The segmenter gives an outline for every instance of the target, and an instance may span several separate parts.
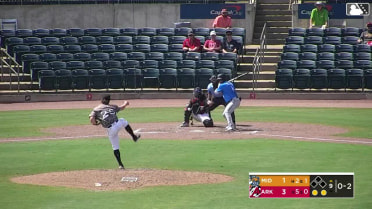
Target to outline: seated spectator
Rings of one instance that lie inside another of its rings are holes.
[[[221,41],[217,40],[216,37],[216,33],[215,31],[211,31],[210,34],[210,39],[206,40],[204,44],[203,49],[208,52],[221,52],[222,46],[222,45]]]
[[[241,46],[237,41],[232,39],[232,31],[228,30],[227,32],[226,30],[226,35],[223,43],[223,47],[222,52],[224,53],[231,52],[235,53],[239,53]]]
[[[215,18],[215,19],[212,26],[214,27],[212,28],[230,28],[232,27],[231,18],[232,17],[228,16],[228,11],[226,9],[222,9],[221,12],[221,14]]]
[[[195,38],[195,37],[192,31],[188,34],[188,38],[185,39],[183,43],[183,48],[184,52],[201,52],[201,43],[199,39]]]
[[[371,46],[372,46],[372,22],[368,22],[370,23],[367,23],[366,27],[368,28],[366,29],[362,32],[358,41],[358,43],[363,44],[367,44]]]

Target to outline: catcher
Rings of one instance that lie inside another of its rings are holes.
[[[209,113],[209,108],[207,104],[207,99],[205,95],[203,93],[200,87],[196,87],[193,92],[193,97],[189,102],[185,109],[184,114],[184,121],[181,125],[181,127],[189,127],[190,119],[190,118],[194,118],[196,120],[200,122],[202,122],[205,127],[213,127],[213,121]]]
[[[121,160],[119,148],[119,138],[118,133],[123,127],[130,134],[134,142],[137,142],[138,139],[140,139],[140,134],[136,135],[133,131],[127,120],[123,118],[118,119],[116,114],[120,111],[125,109],[129,105],[129,101],[125,101],[121,106],[114,105],[110,105],[110,95],[104,95],[101,101],[102,104],[99,105],[93,109],[89,116],[91,125],[100,125],[107,129],[107,133],[113,149],[115,157],[119,165],[119,169],[124,169],[124,166]]]

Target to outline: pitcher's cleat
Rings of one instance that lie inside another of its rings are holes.
[[[124,170],[125,169],[124,166],[119,166],[119,169]]]
[[[133,139],[134,142],[136,142],[142,137],[140,136],[142,135],[139,134],[135,135],[135,137]]]

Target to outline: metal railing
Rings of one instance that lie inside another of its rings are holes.
[[[266,37],[266,23],[265,23],[262,30],[260,38],[260,45],[256,50],[256,51],[252,65],[253,66],[252,83],[252,89],[253,93],[255,92],[255,88],[257,88],[257,82],[259,78],[259,74],[261,70],[262,66],[262,63],[264,63],[265,54],[266,48],[267,50]]]
[[[12,57],[7,53],[6,49],[2,48],[0,48],[0,57],[1,67],[0,65],[1,75],[0,80],[5,82],[6,81],[5,76],[5,74],[9,74],[9,90],[14,90],[13,88],[12,81],[13,83],[13,78],[16,77],[17,81],[17,92],[20,93],[20,74],[19,72],[22,68],[20,64]],[[5,69],[8,69],[9,71],[8,73],[4,73]]]

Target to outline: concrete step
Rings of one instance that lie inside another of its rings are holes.
[[[263,4],[283,4],[288,5],[289,1],[287,0],[258,0],[257,4],[260,4],[258,5]]]
[[[281,33],[277,32],[275,33],[271,33],[267,32],[266,34],[266,38],[269,39],[281,39],[285,40],[286,37],[288,37],[288,33],[287,32],[285,33]],[[253,39],[259,39],[261,37],[261,33],[256,33],[256,31],[253,35]]]
[[[276,45],[280,45],[285,43],[285,40],[281,39],[266,39],[266,43],[269,44]],[[258,39],[253,39],[252,42],[252,44],[259,44],[260,42],[260,40]]]
[[[274,72],[277,68],[277,63],[263,63],[262,66],[261,71],[263,71]],[[252,72],[253,68],[252,63],[241,63],[239,69],[239,71],[240,73],[245,72]]]
[[[263,80],[258,80],[255,87],[258,88],[275,88],[275,81],[273,80],[261,81]],[[238,80],[234,82],[235,87],[238,88],[251,88],[253,87],[253,83],[252,80]]]
[[[289,29],[292,27],[266,27],[266,33],[287,33],[288,35]],[[254,31],[261,34],[262,30],[263,30],[263,26],[258,27],[258,26],[254,28]]]
[[[265,55],[264,60],[265,58],[265,63],[277,63],[280,59],[280,57],[279,56],[275,56]],[[254,56],[244,56],[243,58],[243,62],[246,63],[252,63],[254,59]]]
[[[282,10],[274,9],[272,10],[266,9],[259,11],[259,15],[274,15],[272,14],[279,15],[292,15],[292,11],[288,10]]]
[[[256,14],[255,20],[258,21],[274,21],[278,22],[283,21],[292,21],[292,15],[258,15]]]
[[[266,24],[267,27],[292,27],[292,21],[290,20],[286,21],[282,20],[284,21],[268,21],[260,20],[256,20],[255,23],[255,27],[263,27],[266,22]]]
[[[18,83],[14,82],[13,81],[11,85],[7,82],[0,82],[0,91],[7,90],[17,90],[18,88]],[[30,82],[21,82],[19,88],[23,90],[33,90],[38,89],[38,83],[31,84]]]
[[[276,10],[287,11],[291,11],[288,4],[276,4],[272,3],[274,4],[257,4],[257,6],[256,11],[260,11],[269,10]]]

